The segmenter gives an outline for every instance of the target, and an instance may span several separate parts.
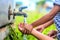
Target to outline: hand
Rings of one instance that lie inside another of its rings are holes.
[[[48,35],[49,36],[53,38],[55,38],[57,35],[57,31],[55,30],[53,30],[49,32]]]
[[[45,29],[42,25],[34,28],[36,29],[36,30],[40,32],[41,32]]]
[[[25,34],[26,32],[26,30],[23,26],[25,25],[22,23],[20,23],[18,28],[19,28],[20,31]]]
[[[26,26],[27,28],[26,24],[25,26],[24,23],[20,23],[19,25],[19,29],[22,33],[26,34],[30,34],[30,30],[29,32],[25,27]]]
[[[30,32],[31,32],[33,28],[32,25],[26,24],[24,24],[24,28],[28,30]]]

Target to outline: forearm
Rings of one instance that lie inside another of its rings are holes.
[[[53,18],[59,10],[59,6],[55,6],[50,13],[44,16],[38,20],[32,23],[31,25],[34,26],[38,26],[45,23],[50,20],[53,19]]]
[[[53,19],[41,25],[42,26],[45,28],[46,28],[54,23]]]
[[[43,34],[39,32],[34,29],[33,29],[31,33],[32,34],[38,38],[40,40],[54,40],[54,39],[48,36],[44,35]]]

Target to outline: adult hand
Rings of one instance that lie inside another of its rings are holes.
[[[49,36],[53,38],[55,38],[57,35],[57,31],[55,30],[53,30],[49,32],[48,35]]]

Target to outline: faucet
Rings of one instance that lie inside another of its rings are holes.
[[[19,8],[19,12],[15,12],[15,8],[13,12],[12,13],[11,6],[9,6],[8,14],[9,12],[8,17],[9,21],[10,19],[10,15],[13,15],[13,19],[15,19],[15,16],[23,16],[24,18],[24,23],[26,23],[27,14],[21,11],[24,9],[28,7],[21,7]],[[23,40],[27,40],[26,36],[28,35],[24,34],[23,35]]]
[[[27,14],[23,12],[22,11],[22,10],[28,8],[25,6],[26,7],[21,7],[19,8],[19,12],[15,12],[15,8],[13,12],[12,13],[11,6],[12,5],[9,5],[8,14],[8,20],[10,20],[10,15],[13,15],[13,19],[15,19],[15,16],[23,16],[25,19],[27,16]]]

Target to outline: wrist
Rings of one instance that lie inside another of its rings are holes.
[[[33,27],[30,23],[30,27],[27,28],[27,30],[31,33],[33,29]]]
[[[31,28],[30,33],[33,31],[33,28]]]
[[[32,26],[33,26],[33,24],[29,24]]]
[[[32,29],[31,34],[33,34],[34,30],[35,29]]]
[[[31,34],[35,34],[36,32],[36,30],[34,29],[32,29]]]

